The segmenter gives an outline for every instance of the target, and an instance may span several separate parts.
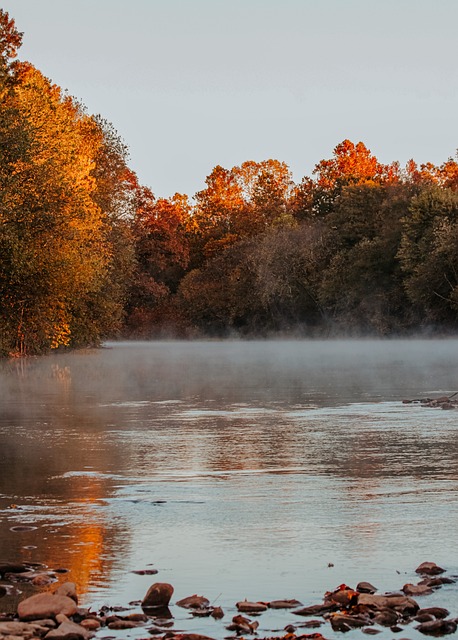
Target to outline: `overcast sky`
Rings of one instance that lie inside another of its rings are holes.
[[[52,80],[82,101],[91,113],[99,113],[112,122],[130,148],[131,166],[156,195],[168,196],[177,191],[191,195],[203,187],[205,178],[218,163],[228,168],[246,161],[276,158],[289,164],[296,181],[309,174],[320,159],[330,157],[335,146],[344,139],[364,142],[383,163],[398,159],[403,165],[411,157],[418,161],[440,163],[456,153],[458,145],[458,0],[3,0],[0,4],[14,19],[25,40],[19,58],[30,61]]]

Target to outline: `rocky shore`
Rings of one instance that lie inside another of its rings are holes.
[[[174,589],[171,584],[159,582],[153,583],[141,601],[129,603],[129,607],[104,607],[96,612],[78,605],[78,596],[75,584],[66,581],[53,591],[37,593],[19,602],[17,610],[0,614],[0,640],[88,640],[94,637],[103,639],[128,637],[135,630],[135,638],[156,637],[161,640],[207,640],[214,637],[234,638],[248,636],[294,640],[325,640],[327,634],[355,630],[371,635],[387,630],[395,634],[402,632],[405,640],[411,630],[436,637],[456,633],[458,611],[451,612],[442,606],[420,606],[416,599],[430,595],[445,585],[454,585],[456,577],[445,576],[445,570],[432,562],[425,562],[417,567],[418,582],[404,584],[399,591],[380,593],[370,582],[360,582],[354,588],[343,584],[324,594],[322,602],[305,606],[298,600],[274,600],[269,602],[240,600],[225,612],[220,606],[213,606],[206,597],[194,594],[171,604]],[[14,588],[14,583],[27,581],[38,587],[49,586],[53,579],[49,572],[37,571],[36,567],[19,564],[5,563],[0,565],[0,598],[6,595]],[[208,618],[220,626],[218,633],[206,635],[174,629],[175,624],[174,615],[175,607],[188,610],[190,618]],[[273,629],[270,634],[260,633],[260,620],[267,611],[286,609],[291,620],[281,630]],[[146,574],[155,572],[146,570]]]

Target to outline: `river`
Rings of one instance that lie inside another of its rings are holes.
[[[366,579],[382,590],[398,590],[404,583],[419,581],[413,570],[427,559],[443,565],[449,575],[457,575],[456,534],[458,522],[458,412],[402,404],[402,399],[449,394],[458,391],[458,340],[282,341],[230,341],[109,343],[102,349],[5,362],[0,365],[0,560],[35,562],[69,571],[65,578],[76,582],[84,605],[123,605],[142,598],[152,581],[170,582],[175,588],[173,601],[198,592],[228,611],[225,621],[191,620],[184,610],[175,611],[178,626],[222,638],[236,601],[296,598],[305,604],[321,602],[323,593],[344,582],[351,586]],[[453,584],[422,600],[422,606],[458,600]],[[264,636],[298,618],[284,612],[266,618]],[[158,569],[157,576],[132,574],[132,570]],[[8,608],[9,597],[0,599],[0,610]],[[327,626],[322,635],[335,636]],[[392,638],[388,629],[380,637]]]

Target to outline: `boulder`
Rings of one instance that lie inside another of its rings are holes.
[[[45,618],[55,617],[61,613],[67,616],[73,615],[77,610],[76,603],[70,598],[66,596],[50,594],[51,593],[41,593],[32,596],[20,602],[18,606],[18,615],[21,621],[35,620]]]
[[[173,594],[174,590],[173,586],[167,583],[154,583],[150,588],[142,601],[141,606],[144,608],[166,608],[168,605]]]

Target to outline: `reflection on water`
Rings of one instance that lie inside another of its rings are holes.
[[[401,398],[457,392],[458,341],[370,342],[281,342],[122,343],[100,350],[2,364],[0,371],[1,401],[0,428],[0,560],[26,560],[68,568],[87,604],[123,604],[143,596],[152,579],[128,573],[152,564],[159,570],[158,579],[174,583],[177,599],[199,591],[223,604],[247,597],[259,599],[297,597],[310,604],[329,588],[366,579],[390,590],[414,578],[409,574],[423,560],[434,560],[457,572],[454,549],[458,516],[458,453],[456,412],[401,405]],[[35,531],[11,531],[15,525],[35,525]]]

